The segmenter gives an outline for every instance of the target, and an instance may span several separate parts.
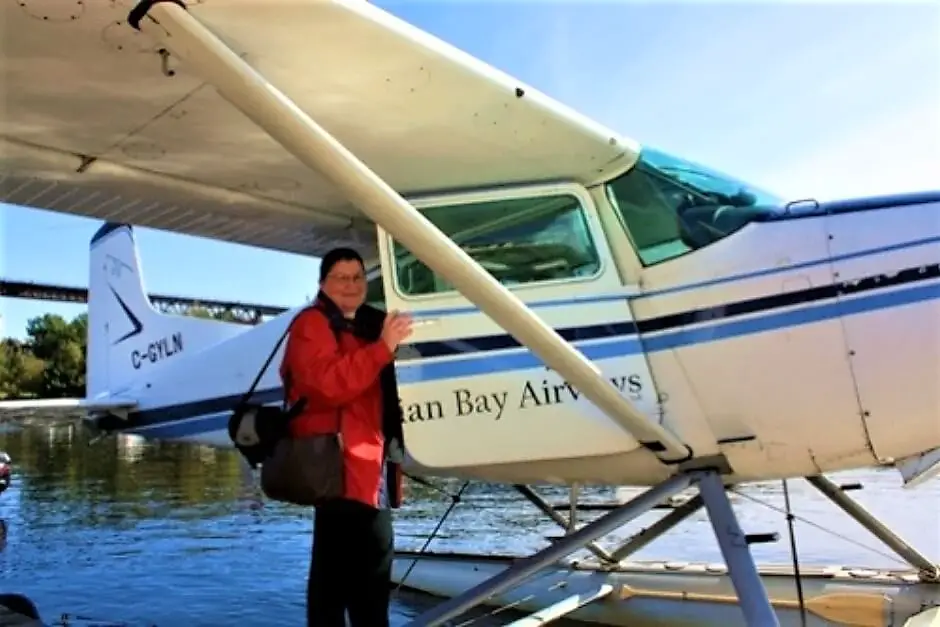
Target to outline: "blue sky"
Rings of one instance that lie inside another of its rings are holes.
[[[928,2],[738,3],[445,1],[375,3],[633,138],[706,164],[790,198],[828,198],[940,188],[940,5]],[[148,291],[287,306],[297,305],[316,292],[317,260],[141,229],[137,233]],[[0,277],[81,286],[87,283],[88,242],[100,222],[0,204]],[[27,319],[49,311],[71,317],[83,311],[83,306],[1,299],[0,335],[23,336]]]

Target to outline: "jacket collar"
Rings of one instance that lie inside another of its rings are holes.
[[[334,317],[345,318],[342,312],[332,299],[327,296],[326,293],[321,290],[318,292],[314,302],[314,307],[318,308],[331,319]]]
[[[322,311],[334,329],[338,331],[346,330],[368,341],[374,341],[381,335],[382,325],[384,321],[385,312],[365,304],[360,307],[352,320],[348,319],[334,302],[321,289],[318,293],[314,302],[314,306]]]

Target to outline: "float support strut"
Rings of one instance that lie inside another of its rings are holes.
[[[700,476],[698,486],[726,564],[748,627],[779,627],[779,620],[772,606],[752,556],[746,536],[739,524],[720,476],[715,473],[706,473]]]
[[[444,602],[408,623],[407,627],[436,627],[463,614],[493,596],[515,587],[539,571],[577,551],[587,544],[612,532],[632,520],[651,510],[661,501],[682,491],[691,485],[692,477],[688,475],[677,475],[650,489],[609,513],[564,537],[552,545],[528,557],[519,560],[502,572],[472,588],[460,595]]]
[[[610,553],[611,560],[618,563],[640,550],[673,528],[678,524],[700,509],[704,504],[703,497],[699,494],[678,507],[649,527],[640,531]]]
[[[892,531],[858,503],[844,493],[840,487],[822,475],[808,476],[807,481],[871,533],[894,551],[911,565],[919,570],[919,576],[923,581],[933,583],[940,582],[940,565],[936,564]]]
[[[554,511],[548,503],[537,493],[529,486],[522,484],[515,484],[514,488],[541,511],[545,514],[560,526],[572,533],[575,529],[572,524],[573,517],[566,521],[563,516]],[[606,563],[610,563],[614,561],[611,555],[595,542],[592,541],[585,544],[585,548],[595,555],[599,559]],[[570,516],[574,517],[574,511]]]

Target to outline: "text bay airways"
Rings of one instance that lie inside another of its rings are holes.
[[[505,390],[497,392],[476,393],[466,388],[453,389],[449,405],[440,400],[431,400],[404,404],[404,419],[409,422],[419,422],[442,419],[448,416],[456,416],[487,415],[498,421],[510,404],[510,392]],[[511,406],[520,410],[556,405],[578,400],[580,393],[566,381],[555,385],[543,379],[539,385],[527,380],[523,387],[517,401]],[[643,388],[642,377],[636,374],[611,377],[610,381],[621,393],[625,394],[632,400],[638,400],[641,396]]]

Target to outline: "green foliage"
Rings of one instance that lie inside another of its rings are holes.
[[[87,328],[87,314],[83,314],[68,322],[59,315],[48,314],[30,320],[27,326],[28,339],[26,346],[33,358],[38,360],[43,364],[37,396],[41,398],[71,398],[84,396],[85,388],[85,363]]]
[[[83,313],[69,322],[58,315],[48,314],[31,319],[27,325],[27,338],[24,342],[9,338],[0,340],[0,400],[48,398],[75,398],[85,396],[85,379],[88,321],[87,314]],[[193,307],[186,313],[197,317],[236,321],[230,313],[213,314],[201,307]]]
[[[34,356],[26,344],[13,339],[5,339],[0,342],[0,400],[16,398],[38,398],[41,393],[44,362]]]
[[[83,314],[68,322],[59,315],[47,314],[30,320],[27,326],[27,340],[23,342],[8,338],[0,341],[0,399],[82,397],[85,391],[85,361],[87,330],[87,315]]]

